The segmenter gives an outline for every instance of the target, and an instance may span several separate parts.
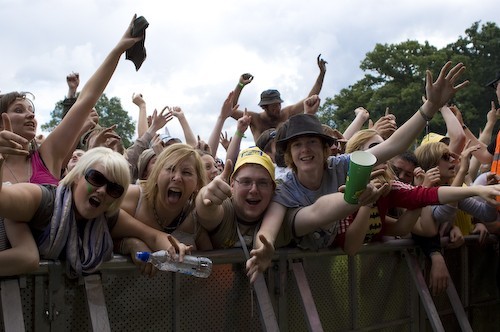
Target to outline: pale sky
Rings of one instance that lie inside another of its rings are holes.
[[[67,89],[65,78],[69,72],[80,72],[81,88],[123,34],[134,13],[144,16],[150,24],[146,34],[147,58],[139,71],[123,56],[105,92],[108,97],[118,97],[130,116],[137,122],[138,109],[131,101],[132,92],[142,92],[147,103],[148,114],[167,105],[181,107],[196,134],[207,141],[226,95],[233,89],[242,73],[248,72],[254,75],[254,81],[244,89],[240,98],[240,107],[255,111],[262,111],[258,105],[261,91],[271,88],[279,89],[285,106],[296,102],[307,96],[319,72],[316,62],[318,53],[328,62],[326,76],[320,96],[322,100],[353,84],[363,76],[359,64],[376,43],[400,43],[407,40],[427,41],[438,48],[455,41],[476,21],[498,23],[500,8],[497,0],[471,1],[458,0],[430,1],[357,0],[345,1],[292,0],[212,1],[49,0],[36,1],[17,0],[0,0],[0,23],[1,63],[0,88],[1,92],[30,91],[35,95],[36,115],[39,127],[50,120],[50,113],[57,101],[63,99]],[[184,138],[178,120],[174,119],[166,125],[173,136]],[[236,121],[229,118],[223,127],[230,137],[235,133]],[[249,131],[242,146],[253,145]],[[221,158],[225,154],[221,146],[217,153]]]

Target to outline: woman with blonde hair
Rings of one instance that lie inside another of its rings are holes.
[[[173,234],[183,242],[193,244],[198,230],[193,214],[195,198],[198,192],[207,182],[204,166],[196,149],[186,144],[176,143],[167,147],[160,153],[148,178],[137,185],[130,185],[121,208],[147,225],[161,231]],[[142,242],[133,238],[122,240],[121,248],[132,248],[138,251],[148,250]],[[150,270],[144,272],[149,275]]]
[[[486,227],[482,222],[488,222],[496,220],[497,215],[497,211],[494,205],[472,197],[459,200],[454,205],[449,205],[436,206],[432,208],[432,218],[441,230],[441,234],[450,232],[450,241],[451,247],[457,247],[463,244],[463,234],[467,235],[470,233],[480,233],[480,243],[485,239],[488,233]],[[434,142],[419,146],[415,151],[415,154],[422,169],[434,177],[434,186],[450,186],[462,188],[470,188],[468,187],[463,187],[465,177],[468,171],[471,154],[475,151],[479,150],[481,146],[477,146],[468,147],[468,143],[460,156],[452,153],[447,145],[441,142]],[[481,221],[472,226],[472,216]],[[442,225],[448,225],[442,229]]]
[[[11,92],[0,95],[0,112],[2,116],[0,123],[0,152],[4,154],[5,161],[1,176],[4,181],[12,184],[28,182],[32,183],[57,185],[62,176],[62,172],[76,146],[81,132],[93,125],[94,117],[92,109],[104,90],[111,78],[122,54],[144,37],[131,37],[133,19],[123,35],[85,85],[76,101],[67,114],[40,145],[36,144],[37,120],[35,114],[35,107],[32,100],[33,95],[27,92]],[[1,269],[0,274],[11,274],[24,273],[38,267],[38,254],[29,230],[25,225],[8,221],[0,218],[0,262]],[[17,257],[16,263],[12,264],[12,256]],[[17,252],[12,255],[8,252],[13,250]],[[1,244],[8,242],[5,246]],[[15,268],[16,264],[20,269]]]
[[[76,277],[95,272],[103,262],[111,259],[113,251],[113,239],[134,236],[145,242],[152,250],[167,250],[174,255],[177,248],[181,256],[190,249],[169,236],[143,224],[119,208],[130,181],[128,163],[123,156],[107,148],[93,148],[84,154],[80,160],[58,186],[21,183],[0,187],[0,215],[11,220],[28,223],[34,235],[41,257],[47,259],[66,259],[68,277]],[[4,163],[4,156],[0,153],[0,169]],[[131,251],[133,257],[136,253]]]

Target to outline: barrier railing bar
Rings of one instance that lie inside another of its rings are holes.
[[[85,276],[84,279],[87,301],[91,324],[93,331],[99,331],[106,332],[111,330],[108,313],[105,301],[101,279],[100,274],[92,274],[94,275]]]
[[[302,262],[298,261],[299,262],[292,262],[292,267],[293,271],[301,297],[301,302],[303,310],[305,314],[308,326],[308,330],[312,332],[318,332],[323,331],[323,329],[312,293],[309,286]]]
[[[23,317],[22,304],[19,285],[19,281],[16,277],[16,279],[10,279],[2,280],[0,284],[0,288],[2,305],[2,310],[4,325],[4,332],[12,332],[25,331],[24,319]]]
[[[445,332],[444,327],[441,321],[438,313],[432,298],[430,294],[419,264],[415,256],[409,252],[403,253],[405,258],[413,280],[416,288],[417,288],[423,306],[427,314],[427,316],[432,327],[434,332]]]

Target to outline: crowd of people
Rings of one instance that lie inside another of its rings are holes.
[[[132,37],[133,18],[123,36],[79,92],[80,75],[73,73],[67,76],[68,89],[63,120],[44,140],[39,140],[33,102],[29,93],[13,92],[0,94],[0,177],[0,277],[28,273],[37,269],[40,259],[64,259],[69,277],[75,277],[92,273],[115,253],[130,255],[145,275],[154,275],[155,267],[135,259],[135,252],[165,250],[182,258],[188,252],[239,247],[252,248],[246,266],[248,278],[253,281],[269,267],[277,248],[293,246],[305,249],[340,248],[350,255],[356,254],[363,244],[398,237],[412,237],[431,261],[429,286],[435,295],[447,288],[449,276],[442,252],[441,237],[449,238],[448,247],[455,248],[464,244],[464,235],[477,234],[482,244],[490,233],[500,234],[498,217],[500,138],[494,138],[493,128],[500,115],[499,75],[488,85],[496,90],[497,101],[492,101],[484,129],[478,138],[468,129],[458,107],[447,104],[457,91],[466,88],[468,81],[460,81],[466,66],[447,62],[435,79],[430,72],[426,73],[425,98],[421,106],[408,121],[398,127],[396,118],[388,112],[373,124],[369,111],[361,107],[354,110],[354,120],[343,133],[322,124],[317,116],[327,61],[317,56],[319,74],[309,94],[299,101],[283,108],[279,90],[271,89],[261,92],[261,112],[241,111],[237,99],[254,77],[248,73],[241,75],[235,88],[222,103],[220,114],[207,141],[195,136],[182,108],[174,107],[148,113],[143,95],[135,92],[131,100],[139,108],[138,137],[130,147],[124,147],[114,127],[102,127],[94,106],[108,84],[123,53],[141,41],[144,36]],[[356,151],[366,151],[377,157],[370,180],[359,194],[357,203],[346,202],[343,191],[348,176],[351,154]],[[440,113],[447,125],[447,133],[428,133],[415,151],[411,148],[432,118]],[[175,117],[183,128],[184,138],[158,133]],[[237,120],[237,130],[231,138],[221,132],[228,117]],[[252,148],[240,149],[241,141],[249,127],[255,143]],[[226,160],[221,160],[216,154],[220,143],[226,151]]]

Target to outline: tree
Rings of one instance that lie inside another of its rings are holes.
[[[327,98],[318,113],[321,121],[343,132],[354,118],[354,109],[362,105],[370,111],[370,117],[375,121],[384,114],[387,106],[401,124],[411,117],[421,104],[421,98],[425,93],[425,72],[428,68],[436,76],[444,63],[448,60],[465,63],[467,68],[465,79],[472,81],[469,87],[459,92],[451,102],[456,104],[462,112],[466,123],[473,132],[478,133],[480,128],[486,123],[486,114],[489,110],[490,101],[494,96],[494,90],[483,85],[495,76],[496,71],[500,69],[500,29],[493,23],[486,23],[479,31],[479,21],[466,30],[466,37],[460,37],[457,42],[450,44],[439,50],[427,42],[423,44],[410,40],[397,44],[377,44],[373,50],[367,54],[359,67],[366,72],[364,77],[353,85],[341,90],[339,94],[331,98]],[[446,127],[441,117],[437,116],[431,123],[431,130],[441,133],[446,133]]]
[[[117,124],[116,132],[121,136],[125,148],[131,146],[132,138],[135,132],[135,123],[121,105],[120,99],[116,97],[109,98],[103,93],[94,107],[99,115],[99,124],[104,127],[108,127],[114,124]],[[63,116],[63,101],[58,101],[56,104],[54,109],[51,113],[51,119],[48,123],[42,124],[41,129],[49,132],[53,130],[57,124],[59,124]]]

